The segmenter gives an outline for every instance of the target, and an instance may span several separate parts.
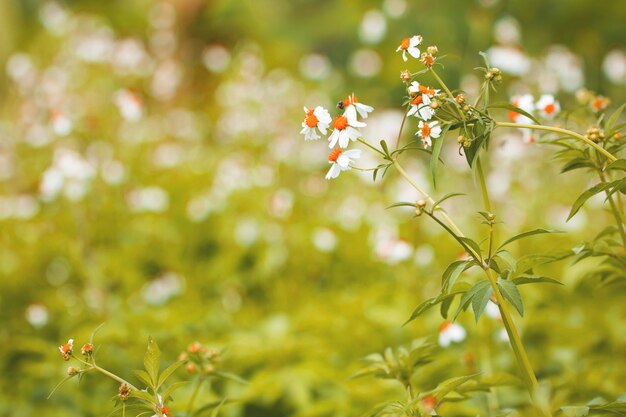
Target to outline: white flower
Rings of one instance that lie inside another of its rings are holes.
[[[424,121],[420,121],[418,125],[418,129],[419,129],[417,133],[420,137],[425,148],[432,146],[432,142],[431,138],[439,138],[443,129],[439,126],[439,122],[437,121],[429,123]]]
[[[560,106],[559,102],[555,100],[554,96],[549,94],[545,94],[540,97],[536,104],[536,107],[539,111],[542,116],[546,118],[551,119],[560,111]]]
[[[120,113],[127,121],[137,121],[142,117],[144,105],[140,96],[129,90],[119,90],[114,95],[114,101],[117,106]]]
[[[346,111],[346,113],[335,118],[332,122],[334,129],[329,138],[329,148],[334,148],[338,142],[340,148],[346,148],[350,140],[354,141],[361,136],[360,132],[354,128],[359,127],[366,127],[365,123],[356,120],[356,112],[352,112]]]
[[[426,121],[431,119],[435,113],[435,110],[430,106],[431,102],[430,98],[426,95],[419,94],[410,103],[411,107],[406,115],[410,116],[414,115],[419,118]]]
[[[359,102],[357,97],[353,93],[344,100],[338,105],[340,108],[344,108],[346,109],[345,113],[351,112],[352,113],[357,112],[364,119],[368,117],[368,113],[371,113],[374,109],[374,107],[363,104]]]
[[[460,342],[464,340],[466,336],[466,332],[464,328],[460,325],[456,323],[450,321],[446,321],[440,326],[439,333],[438,342],[441,347],[447,347],[453,342]]]
[[[73,125],[72,121],[61,111],[56,110],[52,112],[51,119],[52,126],[55,133],[60,136],[66,136],[72,131]]]
[[[529,94],[524,94],[526,95],[516,96],[511,99],[511,103],[514,106],[519,108],[530,114],[532,114],[535,109],[533,96]],[[526,124],[534,124],[534,122],[529,118],[515,111],[511,110],[509,113],[509,117],[511,121],[515,123]]]
[[[409,87],[408,86],[408,91],[411,93],[419,93],[428,97],[431,98],[439,94],[440,89],[434,89],[424,85],[420,85],[418,81],[413,81]]]
[[[404,38],[400,46],[396,50],[396,52],[402,51],[402,56],[405,63],[408,59],[405,52],[407,52],[413,57],[419,59],[420,57],[420,50],[416,47],[421,44],[422,40],[422,36],[417,35],[410,38]]]
[[[316,130],[317,129],[325,136],[332,119],[328,111],[319,105],[314,109],[309,109],[304,106],[305,117],[302,123],[302,129],[300,133],[305,134],[305,140],[315,140],[320,138]]]
[[[349,150],[343,151],[339,148],[335,148],[330,154],[328,158],[328,163],[332,164],[325,178],[330,179],[337,178],[341,171],[351,170],[350,164],[356,159],[360,158],[361,154],[361,150]]]

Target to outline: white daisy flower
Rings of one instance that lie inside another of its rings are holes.
[[[355,160],[360,158],[361,154],[361,150],[356,149],[343,151],[339,148],[336,148],[329,154],[328,161],[331,165],[331,166],[325,178],[328,180],[335,178],[337,178],[342,171],[351,170],[351,163]]]
[[[359,102],[357,97],[353,93],[345,99],[338,104],[338,108],[345,108],[346,112],[357,112],[364,119],[368,117],[368,113],[371,113],[374,109],[374,107],[363,104]]]
[[[560,106],[559,102],[555,100],[554,96],[549,94],[545,94],[540,97],[536,104],[536,107],[539,111],[542,116],[548,119],[552,119],[560,110]]]
[[[440,90],[438,89],[434,89],[419,83],[419,82],[415,81],[414,80],[408,88],[409,93],[420,93],[420,94],[428,96],[429,98],[433,98],[434,96],[438,95]]]
[[[529,94],[524,94],[526,95],[516,96],[511,99],[511,104],[523,110],[528,113],[532,114],[535,109],[534,100],[533,96]],[[525,124],[534,124],[534,122],[529,118],[515,111],[511,110],[509,113],[509,118],[512,122],[516,123]]]
[[[432,138],[439,138],[443,129],[439,126],[439,122],[435,121],[430,123],[424,121],[420,121],[418,125],[418,129],[417,135],[419,135],[425,148],[432,146]]]
[[[305,140],[313,140],[321,138],[317,133],[316,128],[324,135],[326,135],[329,125],[332,119],[328,111],[320,106],[318,106],[314,109],[309,109],[304,106],[305,117],[302,123],[302,129],[300,133],[305,134]]]
[[[466,332],[464,328],[460,325],[456,323],[450,321],[446,321],[440,326],[439,330],[439,334],[438,341],[440,346],[445,348],[449,346],[453,342],[457,343],[463,341],[466,336]]]
[[[400,46],[396,50],[396,52],[402,51],[402,55],[404,62],[408,61],[406,54],[407,51],[413,58],[420,59],[420,50],[416,47],[421,44],[422,40],[422,36],[417,35],[410,38],[404,38]]]
[[[410,103],[411,107],[406,115],[410,116],[414,115],[419,118],[426,121],[431,119],[435,115],[435,110],[430,106],[431,102],[430,98],[426,95],[417,95]]]
[[[366,126],[366,124],[357,120],[355,111],[346,111],[344,115],[341,115],[335,118],[332,122],[334,129],[329,138],[329,148],[333,149],[338,142],[340,148],[346,148],[350,140],[354,141],[362,135],[356,128]]]

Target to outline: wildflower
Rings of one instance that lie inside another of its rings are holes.
[[[434,46],[429,46],[427,49],[427,53],[434,56],[435,55],[437,55],[438,51],[438,47],[433,45]]]
[[[460,93],[455,97],[455,101],[459,104],[464,104],[466,100],[466,98],[464,94]]]
[[[136,121],[142,118],[144,106],[142,99],[139,95],[129,90],[126,89],[117,91],[114,95],[114,101],[119,111],[123,118],[129,121]]]
[[[87,343],[83,345],[81,349],[81,353],[86,356],[90,356],[93,352],[93,346],[91,343]]]
[[[429,53],[423,53],[421,56],[421,61],[426,67],[431,68],[434,63],[435,59],[433,55]]]
[[[342,151],[341,148],[336,148],[329,154],[328,161],[331,165],[332,164],[325,178],[330,179],[337,178],[341,171],[351,170],[350,164],[356,159],[360,158],[361,150],[350,150]]]
[[[533,96],[529,94],[526,94],[521,96],[516,96],[511,99],[511,103],[512,105],[521,109],[528,113],[532,114],[535,108]],[[509,111],[509,118],[511,122],[525,124],[533,124],[533,121],[529,118],[513,110]]]
[[[450,321],[446,321],[440,326],[439,331],[439,335],[438,339],[439,345],[443,347],[447,347],[453,342],[460,342],[464,340],[466,336],[466,332],[464,328],[460,325],[456,323]]]
[[[60,346],[59,345],[59,350],[63,357],[65,361],[69,360],[70,356],[72,355],[73,345],[74,340],[73,339],[69,339],[67,343]]]
[[[202,352],[203,352],[207,349],[199,343],[201,342],[196,341],[195,342],[188,346],[188,352],[191,354]]]
[[[602,96],[598,96],[594,98],[590,101],[591,107],[594,112],[598,112],[605,109],[605,108],[609,106],[611,100],[607,98]]]
[[[305,105],[304,110],[306,115],[302,123],[302,129],[300,133],[305,134],[305,140],[313,140],[321,138],[316,131],[317,128],[323,135],[326,135],[329,125],[332,119],[327,110],[320,106],[318,106],[314,109],[308,109]]]
[[[329,148],[333,148],[338,143],[341,148],[346,148],[350,140],[354,141],[361,136],[360,132],[354,128],[359,127],[363,127],[367,124],[357,121],[355,112],[346,111],[344,115],[337,116],[332,122],[334,129],[329,138]]]
[[[367,118],[369,113],[373,111],[373,107],[363,104],[359,102],[357,97],[353,93],[345,99],[338,104],[339,109],[346,109],[346,113],[353,113],[357,112],[363,118]]]
[[[418,125],[418,129],[419,129],[417,133],[420,137],[425,148],[432,146],[432,138],[439,138],[443,129],[439,126],[439,122],[437,121],[430,123],[424,121],[420,121]]]
[[[194,364],[190,363],[186,365],[186,369],[188,373],[192,374],[196,372],[197,370],[197,368]]]
[[[411,107],[406,115],[410,116],[414,115],[419,118],[426,121],[431,119],[436,111],[431,106],[431,102],[430,98],[426,95],[418,95],[410,101],[410,105]]]
[[[437,405],[437,400],[435,396],[431,394],[427,395],[421,399],[421,403],[422,407],[426,413],[430,414],[434,412]]]
[[[555,100],[554,96],[549,94],[545,94],[540,97],[536,104],[536,107],[539,111],[542,116],[546,118],[551,119],[560,111],[560,106],[559,102]]]
[[[405,62],[408,61],[406,54],[407,51],[412,57],[419,59],[420,55],[420,51],[417,46],[421,44],[422,40],[422,35],[417,35],[410,38],[404,38],[400,46],[396,50],[396,52],[402,51],[402,57]]]
[[[423,85],[416,81],[415,81],[411,83],[411,84],[408,88],[409,93],[417,94],[418,93],[430,97],[428,98],[432,98],[439,94],[440,89],[436,89]]]

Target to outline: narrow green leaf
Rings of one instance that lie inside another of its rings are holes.
[[[503,249],[497,252],[492,258],[500,265],[501,263],[505,265],[510,271],[515,272],[517,263],[516,258],[508,251]]]
[[[477,283],[473,286],[464,294],[454,315],[452,321],[456,320],[461,311],[466,310],[476,293],[484,291],[484,289],[490,287],[490,282],[487,280],[482,280]]]
[[[480,258],[482,258],[481,251],[480,247],[477,242],[476,242],[470,238],[466,237],[459,237],[459,241],[460,240],[475,251],[476,255]]]
[[[562,233],[562,232],[554,230],[540,228],[518,234],[506,240],[496,249],[496,253],[500,251],[503,247],[517,240],[527,237],[539,234],[554,233]]]
[[[489,105],[488,108],[499,108],[508,110],[513,111],[522,115],[525,116],[530,119],[536,124],[541,124],[533,115],[520,108],[515,106],[512,104],[508,102],[498,102]]]
[[[433,390],[429,393],[436,395],[437,398],[440,399],[444,397],[449,393],[456,389],[456,388],[472,379],[476,378],[480,374],[478,373],[464,376],[450,378],[442,382]]]
[[[476,323],[478,323],[479,319],[483,312],[493,292],[493,287],[490,285],[483,285],[473,296],[471,301]]]
[[[162,397],[164,402],[169,400],[173,393],[178,389],[184,386],[190,382],[191,381],[180,381],[169,385],[165,390],[163,393]]]
[[[515,308],[519,313],[522,317],[524,312],[522,300],[521,295],[515,283],[511,281],[498,278],[497,284],[502,294]]]
[[[597,194],[610,188],[614,183],[611,182],[607,183],[600,183],[595,185],[584,192],[580,195],[574,203],[569,214],[567,218],[568,221],[576,214],[588,199]]]
[[[608,118],[605,124],[605,130],[607,131],[611,131],[625,107],[626,103],[624,103]]]
[[[458,196],[462,196],[467,194],[461,193],[448,193],[438,200],[433,204],[433,209],[434,209],[440,205],[440,204],[449,199]]]
[[[431,308],[438,304],[443,302],[449,299],[453,299],[456,295],[464,293],[468,290],[469,285],[464,283],[460,283],[456,286],[446,294],[441,294],[437,297],[430,298],[420,304],[415,308],[410,317],[403,325],[403,326],[414,320],[422,314],[427,311]]]
[[[588,416],[590,409],[589,407],[585,406],[566,406],[560,408],[563,413],[564,416],[569,417],[583,417]]]
[[[446,124],[443,128],[439,138],[434,139],[433,142],[432,153],[430,161],[430,167],[433,183],[435,190],[437,186],[437,174],[439,158],[443,145],[444,140],[447,133],[450,128],[450,124]]]
[[[146,391],[140,390],[131,390],[130,395],[130,397],[136,398],[149,404],[154,404],[155,400],[153,396]]]
[[[224,379],[228,379],[245,385],[248,384],[248,383],[249,382],[235,374],[227,372],[219,371],[214,371],[213,374],[214,375]]]
[[[523,276],[519,276],[511,280],[517,285],[531,284],[538,283],[549,283],[561,285],[565,285],[563,283],[555,279],[542,276],[527,275]]]
[[[148,387],[152,388],[152,382],[150,378],[150,375],[144,370],[135,370],[133,371],[136,377],[144,384]]]
[[[169,366],[158,376],[157,391],[159,388],[171,374],[175,372],[179,367],[185,363],[184,361],[178,361],[176,362],[175,362]]]
[[[76,375],[68,375],[57,384],[50,393],[47,398],[48,399],[50,399],[53,394],[66,382],[75,376]]]
[[[94,339],[97,333],[97,332],[106,324],[103,322],[94,329],[91,334],[89,339],[89,343],[93,345]]]
[[[462,261],[454,261],[447,267],[442,276],[442,290],[447,292],[447,289],[453,287],[460,274],[464,271],[466,267],[471,261],[467,260]]]
[[[398,207],[416,207],[416,205],[415,203],[407,202],[399,202],[388,206],[387,209]]]
[[[158,375],[160,366],[160,351],[158,346],[155,340],[151,337],[149,337],[148,342],[146,353],[144,357],[144,366],[146,371],[150,377],[150,379],[152,382],[152,388],[156,387],[158,379]]]
[[[381,140],[380,143],[381,147],[383,150],[386,156],[389,157],[389,150],[387,144],[385,140]]]

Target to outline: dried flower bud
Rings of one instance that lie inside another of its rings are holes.
[[[427,49],[428,54],[435,55],[438,53],[438,49],[437,46],[433,45],[434,46],[429,46]]]
[[[465,104],[462,108],[463,111],[465,112],[469,112],[471,110],[471,106],[469,104]]]
[[[463,142],[463,147],[468,148],[471,146],[472,142],[469,140],[467,140]]]
[[[455,96],[455,101],[459,104],[461,104],[465,103],[466,99],[464,94],[460,93],[461,94],[457,94],[456,98]]]
[[[433,100],[430,105],[430,106],[432,109],[436,109],[439,108],[440,105],[438,101],[437,100]]]
[[[400,79],[405,83],[409,83],[411,79],[411,74],[409,70],[403,70],[400,75]]]
[[[78,368],[72,367],[68,367],[67,371],[67,375],[70,376],[74,376],[79,374],[81,370]]]
[[[126,401],[130,396],[132,390],[128,383],[123,382],[120,386],[118,391],[118,395],[121,401]]]
[[[196,372],[197,372],[197,368],[195,364],[191,363],[189,363],[186,365],[186,369],[188,373],[192,374]]]
[[[466,138],[463,136],[461,135],[457,137],[457,143],[462,144],[466,141]]]
[[[204,368],[204,372],[205,374],[209,374],[215,371],[215,369],[213,365],[207,364]]]
[[[493,77],[493,73],[490,71],[485,74],[485,78],[488,80],[491,80]]]
[[[83,345],[81,349],[81,353],[86,356],[90,356],[93,352],[93,346],[91,343],[87,343]]]
[[[420,207],[416,207],[415,211],[415,215],[417,216],[421,216],[422,214],[423,213],[421,208]]]
[[[425,207],[427,203],[426,202],[425,200],[421,199],[416,202],[416,206],[421,208]]]
[[[178,356],[178,361],[184,361],[188,359],[188,357],[187,353],[183,352]]]
[[[579,89],[576,93],[576,98],[578,102],[582,105],[586,105],[587,104],[593,99],[594,95],[590,90],[586,89]]]
[[[429,68],[433,65],[435,60],[432,54],[428,53],[423,53],[421,56],[421,61],[425,66]]]

